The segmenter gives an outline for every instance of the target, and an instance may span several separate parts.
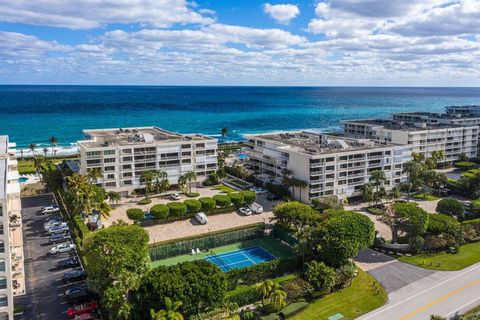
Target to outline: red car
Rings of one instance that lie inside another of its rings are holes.
[[[89,313],[91,313],[97,309],[98,305],[96,301],[92,301],[87,303],[76,305],[68,309],[66,313],[69,318],[73,318],[73,317]]]
[[[81,315],[75,316],[74,320],[98,320],[98,316],[97,318],[96,314],[86,313]]]

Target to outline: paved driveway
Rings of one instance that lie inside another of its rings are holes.
[[[355,262],[364,270],[366,271],[379,281],[385,288],[388,293],[391,293],[410,284],[425,278],[436,272],[434,271],[421,268],[405,263],[399,261],[382,253],[367,248],[361,251],[358,257],[355,258]]]
[[[65,312],[68,306],[63,297],[64,291],[74,285],[62,285],[60,279],[64,272],[69,270],[56,271],[52,269],[60,259],[68,258],[68,254],[61,254],[54,256],[45,255],[51,246],[48,243],[48,239],[43,230],[44,217],[37,214],[38,209],[42,206],[53,204],[55,203],[53,198],[50,194],[22,198],[22,208],[25,264],[26,284],[26,295],[15,299],[15,304],[19,304],[25,306],[25,311],[23,316],[15,319],[36,320],[58,320],[66,318]]]

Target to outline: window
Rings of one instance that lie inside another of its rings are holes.
[[[4,253],[5,251],[5,245],[4,241],[0,241],[0,253]]]
[[[204,148],[205,147],[205,143],[198,143],[194,146],[197,148]]]
[[[123,177],[132,177],[133,176],[132,172],[124,172],[123,175]]]
[[[101,159],[97,159],[95,160],[88,160],[86,161],[87,165],[96,165],[101,164]]]
[[[122,168],[123,169],[127,170],[132,168],[132,165],[130,164],[125,164],[127,165],[123,165]]]
[[[182,152],[182,156],[191,156],[191,152],[189,151],[185,152]]]
[[[336,159],[333,157],[329,157],[324,160],[327,162],[332,162]]]
[[[200,151],[196,151],[196,155],[205,155],[205,151],[201,150]]]
[[[191,147],[191,145],[189,144],[182,144],[181,147],[183,149],[190,149]]]
[[[3,215],[3,208],[1,204],[0,206],[0,217],[4,216]]]
[[[121,160],[126,161],[132,161],[133,159],[134,158],[130,156],[128,157],[123,157],[123,159]]]
[[[104,171],[114,171],[115,170],[115,166],[106,166],[104,169]]]
[[[104,158],[104,163],[113,163],[117,160],[114,158],[106,158],[105,160]]]
[[[123,181],[123,182],[124,187],[126,185],[132,185],[132,181],[130,180],[125,180],[127,181]]]
[[[107,187],[116,187],[116,182],[109,182],[104,185]]]
[[[114,179],[115,177],[115,175],[113,174],[108,174],[107,177],[107,179]]]
[[[7,287],[7,281],[5,277],[0,277],[0,289],[6,289]]]
[[[101,155],[101,151],[89,151],[91,152],[86,152],[86,157],[89,158],[97,157]]]
[[[4,260],[0,260],[0,272],[4,272],[6,269],[5,265],[5,261]]]
[[[115,154],[115,150],[104,150],[103,154],[106,155],[113,155]]]
[[[0,223],[0,235],[3,235],[4,233],[4,229],[3,224]]]
[[[191,159],[182,159],[182,164],[190,164],[191,163]]]
[[[8,297],[5,295],[1,295],[0,298],[0,307],[3,307],[8,306]]]
[[[122,153],[125,154],[131,154],[132,152],[132,150],[130,149],[122,149]]]

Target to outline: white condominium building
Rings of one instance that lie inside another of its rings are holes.
[[[86,174],[89,169],[100,168],[103,176],[96,182],[106,189],[119,192],[123,195],[128,195],[131,191],[145,187],[140,180],[142,172],[146,170],[160,170],[166,172],[170,183],[177,184],[179,176],[189,171],[194,171],[200,179],[217,169],[217,139],[198,134],[189,134],[185,135],[171,132],[155,127],[138,127],[140,128],[112,129],[84,130],[88,140],[79,141],[80,159],[80,174]]]
[[[446,113],[450,115],[460,115],[464,116],[465,115],[480,116],[480,106],[478,105],[468,105],[466,106],[450,106],[446,107]]]
[[[247,135],[247,145],[244,149],[249,157],[249,163],[255,171],[263,173],[264,180],[281,183],[283,179],[283,173],[285,169],[289,170],[294,178],[302,180],[307,183],[307,188],[295,188],[295,199],[305,202],[310,202],[313,198],[336,194],[339,198],[343,198],[360,195],[364,183],[368,182],[371,172],[375,170],[383,170],[387,176],[386,189],[406,180],[403,171],[403,164],[411,159],[410,147],[397,145],[365,139],[356,139],[331,136],[303,131],[299,132],[273,133],[254,135]]]
[[[448,124],[466,126],[480,125],[480,114],[475,116],[475,115],[446,114],[437,113],[420,112],[409,112],[405,113],[393,113],[393,120],[399,123],[414,125],[425,123],[428,125],[443,124]]]
[[[391,142],[397,144],[411,145],[411,152],[421,153],[428,157],[432,151],[444,151],[446,156],[446,161],[456,161],[462,153],[469,157],[476,157],[477,153],[477,148],[479,127],[476,125],[466,125],[462,126],[447,124],[428,124],[424,122],[420,122],[413,124],[389,120],[371,119],[373,120],[360,120],[344,121],[344,132],[346,136],[351,137],[372,139],[383,142]]]
[[[20,193],[19,178],[15,156],[15,144],[9,143],[8,136],[0,136],[0,320],[13,320],[13,296],[25,294],[25,285],[23,243]]]

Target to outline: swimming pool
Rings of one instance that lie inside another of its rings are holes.
[[[19,177],[18,180],[19,183],[22,184],[29,180],[29,178],[25,177]]]
[[[204,259],[213,263],[218,266],[221,270],[225,272],[234,269],[239,268],[243,268],[247,267],[261,263],[270,261],[276,258],[262,247],[256,246],[254,247],[246,248],[217,255],[212,250],[212,255]]]
[[[236,152],[236,156],[239,160],[243,160],[248,158],[248,155],[244,153],[239,153],[241,152],[237,153]]]

